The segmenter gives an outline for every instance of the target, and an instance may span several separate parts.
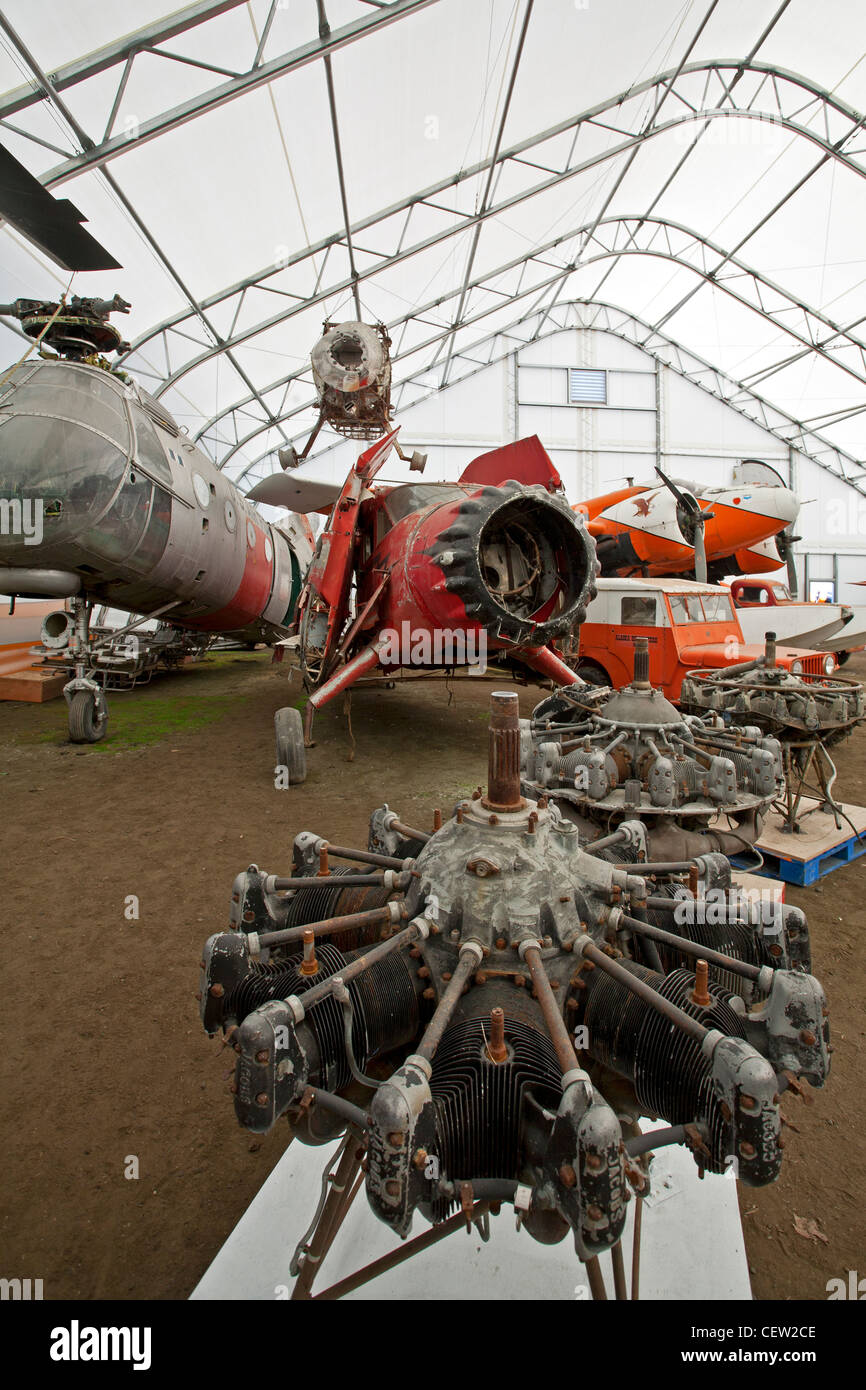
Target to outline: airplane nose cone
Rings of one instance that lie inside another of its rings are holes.
[[[67,550],[95,524],[111,502],[125,473],[127,454],[95,430],[68,420],[23,414],[0,418],[0,564],[46,566],[73,562]]]
[[[780,521],[787,525],[795,521],[799,513],[800,503],[795,493],[786,487],[773,486],[741,490],[732,489],[724,500],[736,506],[743,512],[750,512]]]
[[[788,525],[796,521],[800,508],[799,498],[789,489],[777,489],[778,496],[777,500],[779,508],[778,514]]]

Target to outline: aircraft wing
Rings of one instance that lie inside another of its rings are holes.
[[[299,477],[289,473],[274,473],[254,486],[247,496],[249,500],[285,508],[298,513],[328,511],[340,495],[342,487],[338,484]]]

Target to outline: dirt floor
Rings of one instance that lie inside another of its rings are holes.
[[[386,801],[410,824],[432,825],[432,813],[485,780],[486,706],[491,686],[470,681],[455,686],[452,703],[442,683],[357,692],[352,703],[354,751],[338,701],[319,716],[307,783],[283,792],[273,788],[272,714],[302,694],[263,652],[222,654],[129,694],[111,695],[108,738],[86,749],[66,742],[65,705],[0,704],[0,766],[5,852],[0,883],[6,950],[0,1101],[4,1135],[0,1213],[0,1276],[43,1279],[45,1298],[186,1298],[286,1147],[284,1126],[257,1141],[237,1128],[228,1091],[229,1056],[202,1032],[194,996],[201,946],[208,935],[227,926],[232,877],[252,860],[271,871],[288,871],[294,834],[308,828],[344,844],[365,846],[369,811]],[[866,1267],[863,1203],[855,1187],[864,1162],[864,912],[866,860],[833,873],[814,889],[788,890],[787,899],[807,910],[813,941],[814,969],[827,990],[835,1051],[829,1086],[809,1104],[787,1095],[782,1108],[791,1122],[781,1180],[771,1188],[739,1192],[754,1292],[758,1299],[825,1299],[827,1280]],[[866,801],[866,726],[841,751],[838,794],[850,802]],[[520,698],[527,714],[540,696],[531,686]],[[812,1238],[797,1233],[795,1217],[815,1224]],[[844,673],[866,677],[862,655]]]

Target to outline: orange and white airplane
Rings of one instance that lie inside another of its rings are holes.
[[[668,478],[659,469],[660,484],[628,486],[575,505],[574,510],[585,515],[589,532],[595,537],[602,576],[639,576],[692,575],[701,582],[718,581],[728,575],[773,572],[786,563],[797,590],[791,549],[796,538],[791,529],[799,511],[799,500],[772,466],[751,458],[733,467],[731,487],[698,489]]]

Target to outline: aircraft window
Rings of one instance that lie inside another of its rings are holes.
[[[462,488],[437,486],[432,484],[406,484],[393,489],[386,499],[386,508],[393,524],[412,513],[438,502],[446,502],[467,496]]]
[[[112,499],[127,467],[126,454],[92,431],[52,418],[11,416],[0,420],[4,456],[26,461],[26,496],[44,499],[45,542],[51,538],[51,526],[57,526],[65,536],[84,527],[91,515],[98,515]]]
[[[730,622],[733,617],[731,602],[727,594],[704,594],[702,598],[705,617],[708,623],[724,621]]]
[[[80,421],[105,434],[125,452],[129,451],[130,433],[122,396],[104,373],[78,370],[68,365],[42,364],[36,372],[18,387],[12,400],[6,405],[25,414],[31,411],[48,416],[58,416]]]
[[[77,538],[82,549],[92,552],[109,561],[120,562],[136,550],[149,518],[149,510],[154,483],[142,472],[134,475],[128,474],[107,512]]]
[[[385,507],[379,507],[376,513],[375,536],[375,544],[378,546],[391,528],[392,524],[391,520]]]
[[[636,596],[623,597],[621,604],[621,624],[625,626],[629,625],[656,626],[656,601],[654,597]]]
[[[147,413],[173,436],[178,437],[179,429],[174,419],[161,403],[138,384],[137,388],[140,399]]]
[[[136,439],[136,456],[140,465],[159,481],[171,486],[173,482],[172,473],[161,442],[157,433],[146,416],[137,405],[130,405],[135,425]]]
[[[677,625],[703,621],[703,612],[700,597],[696,595],[672,594],[669,599],[673,621]]]
[[[171,496],[160,487],[154,485],[154,495],[147,528],[133,555],[128,558],[126,563],[142,574],[147,574],[158,562],[165,550],[168,540],[171,522],[172,502]]]

